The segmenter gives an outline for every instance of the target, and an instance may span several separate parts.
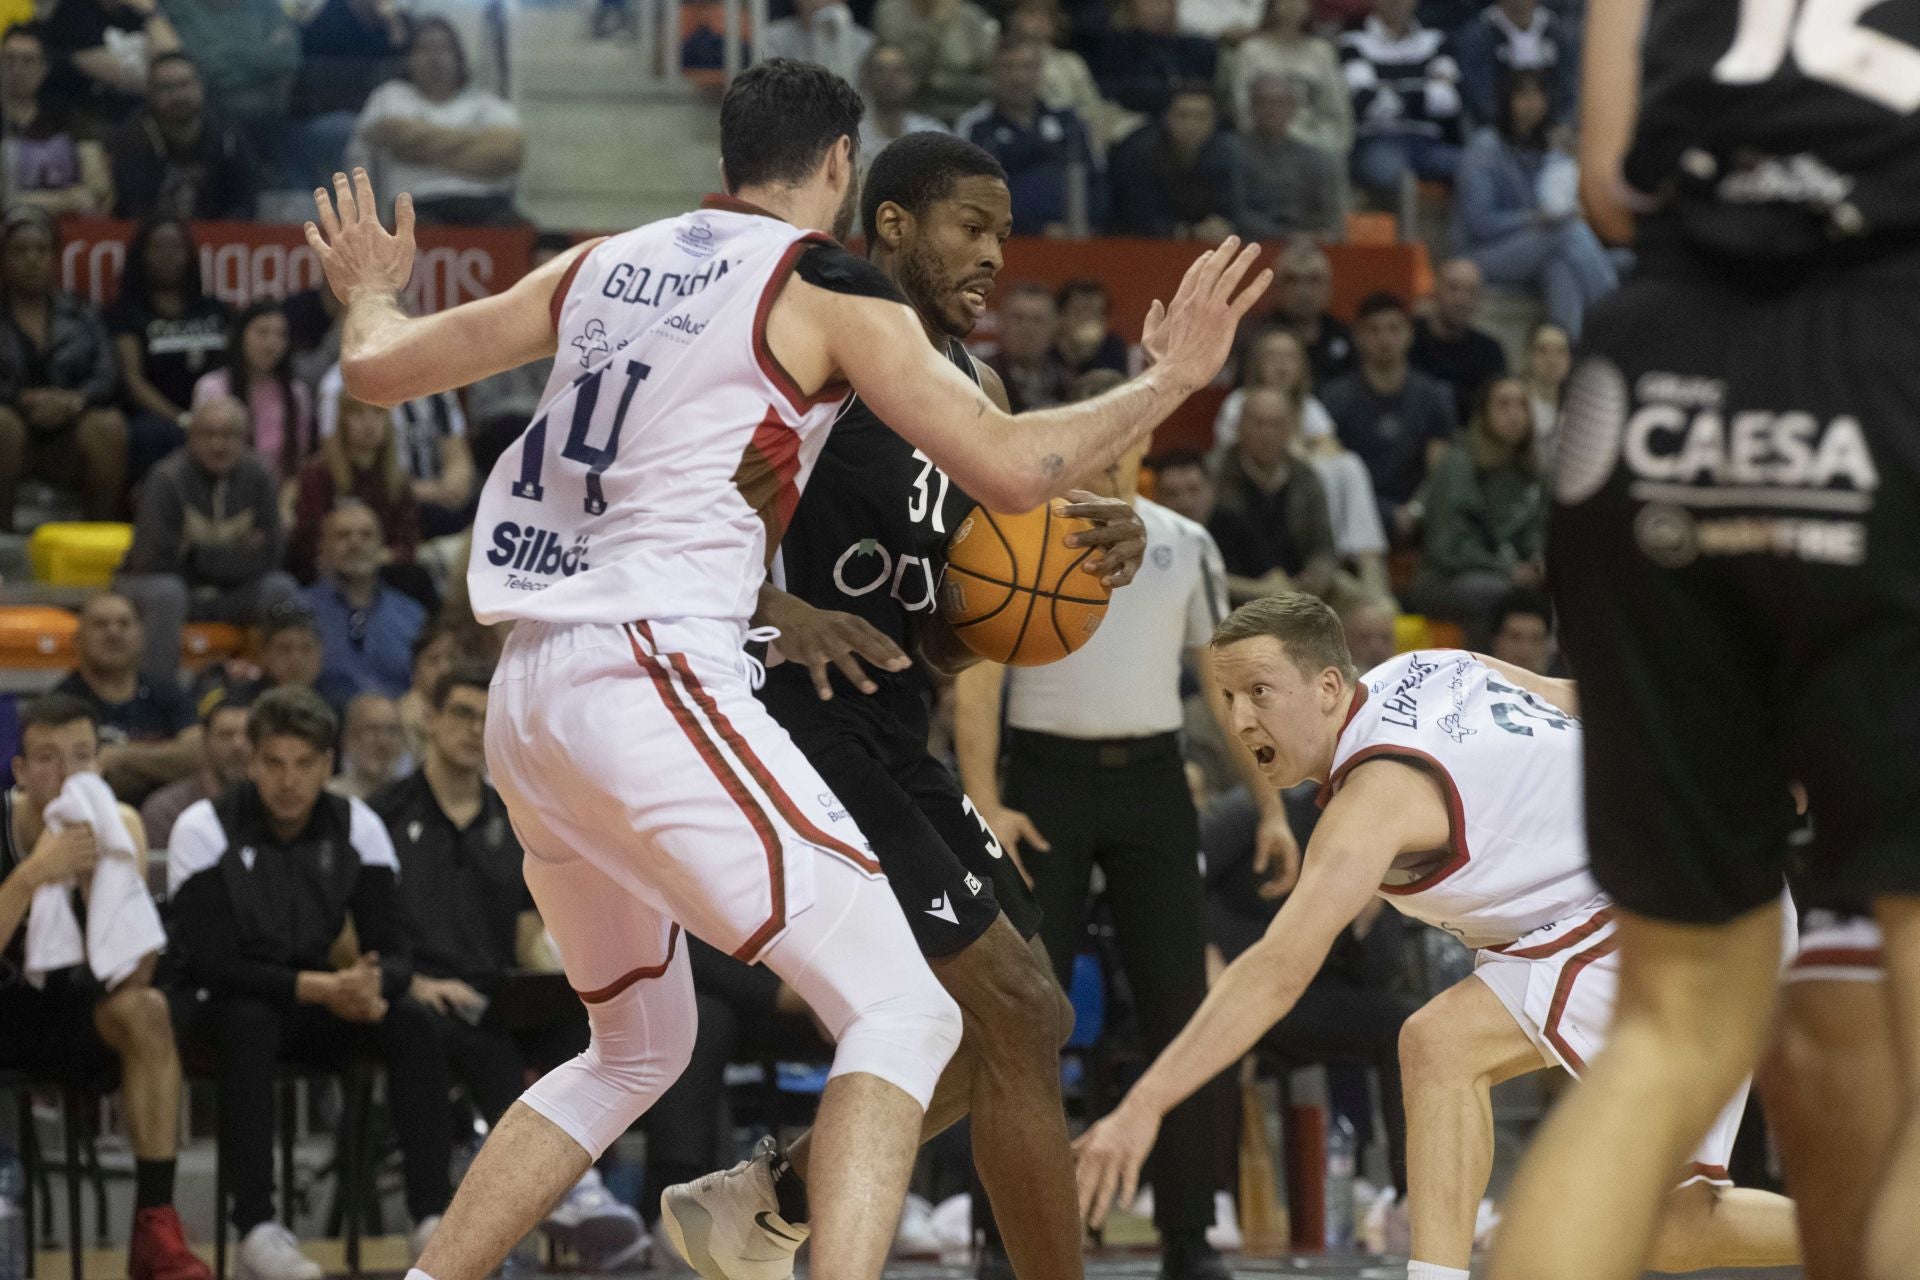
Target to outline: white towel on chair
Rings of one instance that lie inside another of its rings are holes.
[[[84,940],[70,901],[71,880],[41,886],[32,899],[26,941],[25,976],[36,987],[43,985],[47,973],[86,962],[97,979],[110,988],[127,978],[147,955],[163,950],[166,938],[132,839],[123,823],[113,793],[96,773],[76,773],[68,778],[59,796],[45,808],[43,819],[53,833],[83,822],[92,828],[100,852],[87,897],[87,928]]]

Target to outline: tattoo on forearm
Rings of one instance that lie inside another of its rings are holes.
[[[1040,465],[1043,476],[1050,482],[1057,482],[1065,472],[1066,466],[1064,458],[1058,454],[1049,454],[1042,459]]]

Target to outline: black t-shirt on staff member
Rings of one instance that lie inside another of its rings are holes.
[[[498,792],[483,784],[481,811],[463,828],[457,827],[439,803],[422,769],[376,793],[369,803],[388,828],[400,865],[399,894],[412,930],[414,971],[430,978],[456,978],[489,995],[516,964],[515,947],[519,916],[535,907],[522,875],[522,851]]]
[[[56,687],[56,692],[72,694],[86,701],[95,711],[103,744],[167,742],[196,723],[194,710],[183,691],[169,681],[153,682],[143,677],[137,680],[133,697],[123,702],[108,702],[97,692],[80,671],[75,670]]]

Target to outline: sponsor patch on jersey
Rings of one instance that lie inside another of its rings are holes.
[[[696,218],[678,230],[674,237],[674,243],[685,252],[692,256],[701,258],[710,257],[716,250],[715,233],[705,220]]]
[[[1173,561],[1173,550],[1170,546],[1163,544],[1154,546],[1151,550],[1151,559],[1156,568],[1163,571],[1172,567]]]
[[[544,577],[570,577],[589,568],[588,555],[589,540],[585,533],[576,534],[569,545],[558,532],[536,526],[504,521],[495,525],[491,534],[491,547],[487,553],[487,561],[495,566]]]

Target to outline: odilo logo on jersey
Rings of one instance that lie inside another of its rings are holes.
[[[537,575],[570,577],[587,569],[588,537],[584,534],[576,534],[570,546],[562,534],[535,526],[501,521],[492,531],[492,546],[487,555],[489,564]]]
[[[934,567],[924,558],[907,552],[896,557],[876,539],[868,538],[850,545],[835,562],[833,576],[836,587],[850,597],[864,596],[890,584],[890,594],[908,613],[931,609],[936,598]]]

